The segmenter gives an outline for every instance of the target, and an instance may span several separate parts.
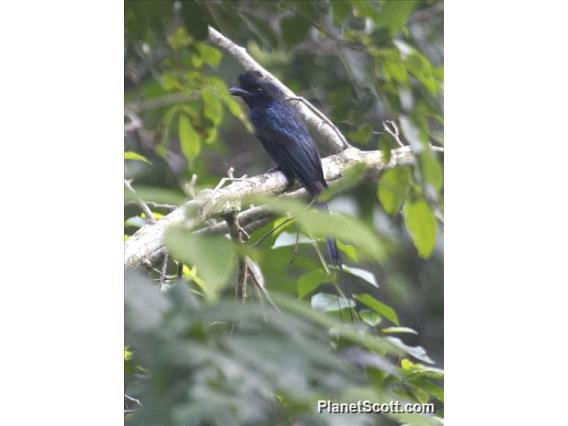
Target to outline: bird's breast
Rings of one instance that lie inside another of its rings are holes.
[[[294,110],[288,105],[277,101],[274,101],[269,104],[255,107],[250,110],[249,116],[252,123],[256,128],[263,130],[280,134],[290,134],[303,135],[305,131]]]

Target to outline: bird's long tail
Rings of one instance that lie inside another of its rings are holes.
[[[342,262],[339,250],[337,246],[336,240],[333,238],[326,238],[326,245],[329,257],[329,263],[338,267],[342,270]],[[316,202],[315,205],[317,208],[328,211],[328,207],[326,203],[322,202]]]

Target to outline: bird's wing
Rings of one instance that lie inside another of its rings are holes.
[[[298,179],[309,192],[315,195],[321,192],[326,187],[320,157],[315,144],[308,131],[298,117],[287,115],[285,123],[281,117],[271,120],[266,120],[271,124],[256,128],[256,134],[269,154],[283,171],[288,172]]]

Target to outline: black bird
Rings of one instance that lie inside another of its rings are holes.
[[[277,164],[279,170],[283,172],[291,183],[297,179],[314,199],[328,187],[324,178],[320,156],[316,146],[305,124],[287,98],[284,92],[257,72],[249,71],[239,76],[239,87],[230,88],[230,95],[241,97],[249,108],[249,117],[255,129],[255,134],[267,152]],[[327,238],[326,243],[331,264],[341,268],[342,263],[335,239]],[[316,202],[319,208],[327,209],[327,205],[322,202]]]

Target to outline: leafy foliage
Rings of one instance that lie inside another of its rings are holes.
[[[442,378],[441,370],[421,366],[405,357],[403,368],[390,362],[389,356],[398,356],[402,351],[387,339],[370,335],[362,336],[356,325],[345,324],[310,309],[300,302],[286,296],[276,298],[280,311],[254,303],[246,304],[226,300],[212,305],[203,305],[190,293],[185,285],[179,284],[164,292],[134,272],[126,275],[126,324],[128,348],[125,352],[125,359],[131,368],[133,361],[138,367],[126,369],[127,395],[144,399],[144,405],[137,414],[128,416],[126,424],[141,425],[170,424],[233,424],[236,417],[240,424],[283,424],[299,418],[309,424],[333,421],[332,416],[316,414],[314,408],[318,399],[336,399],[348,401],[361,395],[374,400],[389,398],[404,401],[418,401],[416,393],[424,392],[426,399],[441,397],[441,389],[434,384]],[[342,417],[351,424],[368,424],[374,420],[372,415]],[[338,305],[320,296],[316,304],[325,311]],[[418,424],[436,424],[432,418],[417,415],[412,419]],[[421,352],[416,348],[407,348],[408,355]],[[341,350],[333,350],[330,344]]]
[[[165,242],[169,250],[176,259],[195,266],[197,274],[204,280],[206,290],[206,297],[213,300],[217,299],[217,294],[228,282],[236,262],[236,251],[232,242],[224,237],[212,236],[202,236],[194,234],[181,227],[169,227],[165,237]]]
[[[152,269],[141,275],[126,271],[125,394],[142,402],[142,407],[128,399],[127,423],[140,425],[269,424],[438,424],[443,414],[443,371],[433,365],[442,366],[442,267],[443,157],[430,145],[443,145],[443,10],[438,1],[311,1],[235,2],[213,1],[125,1],[125,109],[129,118],[136,116],[143,127],[125,133],[125,171],[136,191],[158,219],[204,188],[213,188],[232,166],[237,176],[262,172],[273,166],[262,153],[240,104],[227,92],[241,70],[232,58],[207,41],[207,25],[212,25],[234,40],[299,95],[306,97],[333,120],[356,148],[382,151],[388,159],[399,143],[382,127],[385,119],[398,123],[400,139],[418,155],[416,165],[388,169],[375,182],[360,167],[349,170],[345,179],[322,195],[330,204],[330,215],[289,199],[241,200],[242,206],[264,204],[277,218],[251,234],[248,243],[237,246],[228,236],[195,234],[176,226],[169,229],[164,240],[171,259],[164,270]],[[434,402],[437,416],[316,415],[317,399]],[[234,287],[244,258],[258,269],[254,276],[262,282],[276,308],[251,289],[245,305],[233,300]],[[324,266],[320,258],[325,236],[336,237],[346,265],[342,271]],[[125,200],[125,240],[148,222],[129,193]]]

